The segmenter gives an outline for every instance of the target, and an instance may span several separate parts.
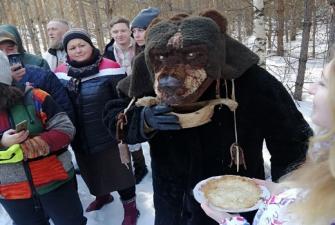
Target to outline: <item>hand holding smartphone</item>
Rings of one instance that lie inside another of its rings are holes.
[[[14,71],[16,71],[22,68],[24,68],[24,66],[21,59],[21,54],[19,53],[13,53],[15,54],[11,54],[7,55],[11,68],[12,67],[14,66],[15,67]]]
[[[24,120],[20,122],[21,123],[16,124],[16,128],[15,129],[17,133],[23,130],[27,130],[28,129],[28,125],[27,120]]]

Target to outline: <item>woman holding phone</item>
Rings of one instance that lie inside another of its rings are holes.
[[[75,130],[68,116],[54,101],[46,92],[29,86],[20,88],[13,86],[9,62],[5,54],[0,50],[0,202],[16,225],[49,225],[47,217],[51,219],[55,225],[85,225],[87,220],[83,215],[82,206],[74,184],[74,170],[71,160],[71,155],[67,147],[74,135]]]

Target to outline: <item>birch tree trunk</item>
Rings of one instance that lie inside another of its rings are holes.
[[[80,15],[83,28],[87,30],[88,32],[88,27],[86,17],[86,15],[84,7],[83,3],[84,4],[82,0],[78,0],[78,4],[79,12]]]
[[[295,85],[294,99],[301,101],[302,100],[302,96],[304,80],[305,76],[306,64],[308,56],[308,49],[310,36],[311,24],[312,26],[311,17],[312,11],[311,9],[313,0],[304,0],[304,16],[303,29],[301,46],[299,62],[298,73]]]
[[[47,50],[47,46],[48,46],[45,35],[44,34],[44,30],[43,30],[41,14],[39,8],[37,4],[37,0],[34,0],[34,4],[35,14],[37,17],[37,22],[40,33],[41,39],[42,39],[43,49],[45,51]]]
[[[37,0],[37,7],[40,7],[40,14],[41,22],[43,27],[44,35],[46,39],[47,40],[48,40],[47,27],[47,23],[49,20],[47,16],[46,17],[47,12],[45,11],[45,7],[43,7],[44,3],[42,3],[42,0]]]
[[[102,25],[100,16],[99,11],[99,1],[97,0],[92,0],[91,3],[91,5],[93,9],[93,15],[94,19],[95,31],[97,43],[99,49],[103,50],[104,46],[104,40],[102,34]]]
[[[283,40],[284,32],[284,0],[276,0],[277,4],[277,10],[276,8],[277,14],[277,55],[280,56],[284,56],[284,44]]]
[[[21,12],[21,7],[19,3],[18,5],[18,11],[19,19],[21,26],[21,36],[22,40],[25,44],[25,50],[29,53],[31,52],[30,49],[27,32],[26,25],[25,23],[23,14]]]
[[[264,68],[266,68],[266,36],[265,32],[264,11],[264,1],[262,0],[253,0],[254,10],[254,28],[255,42],[253,47],[253,51],[260,57],[259,65]]]

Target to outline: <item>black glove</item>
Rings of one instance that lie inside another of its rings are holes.
[[[154,129],[157,130],[177,130],[181,129],[181,124],[180,126],[178,116],[170,114],[166,114],[172,111],[172,108],[166,105],[155,105],[157,106],[148,107],[144,107],[143,112],[144,110],[144,119],[146,123],[149,127]]]

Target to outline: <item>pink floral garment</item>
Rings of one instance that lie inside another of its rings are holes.
[[[259,209],[254,219],[253,225],[301,225],[292,215],[288,214],[285,210],[287,205],[293,203],[296,199],[301,198],[301,192],[297,189],[289,189],[279,194],[272,196],[263,203]],[[243,217],[239,216],[233,216],[230,220],[226,219],[227,220],[222,221],[221,225],[250,225]]]

